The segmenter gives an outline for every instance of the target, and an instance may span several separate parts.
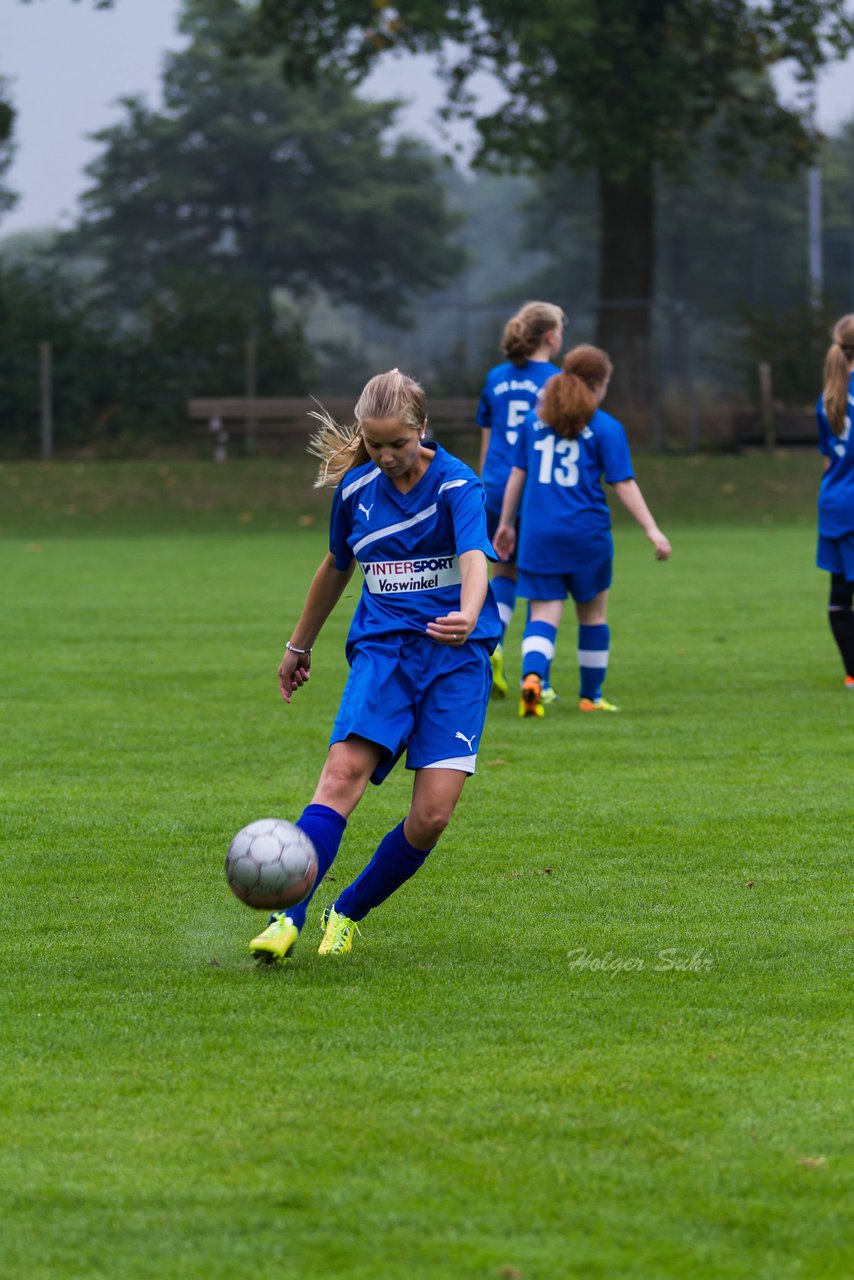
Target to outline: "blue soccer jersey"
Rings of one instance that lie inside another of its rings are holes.
[[[612,483],[633,479],[634,475],[626,435],[621,423],[600,409],[574,441],[560,436],[539,420],[535,411],[524,420],[512,464],[528,472],[521,508],[521,528],[518,562],[521,569],[529,573],[560,574],[577,572],[593,559],[612,553],[610,512],[600,478]]]
[[[508,361],[493,368],[487,376],[481,396],[476,419],[478,426],[490,429],[491,435],[482,477],[486,495],[486,503],[489,509],[500,513],[506,484],[511,469],[521,424],[529,412],[536,407],[541,390],[550,377],[561,372],[558,367],[548,361],[528,361],[520,366]]]
[[[818,502],[819,534],[826,538],[841,538],[854,532],[854,440],[852,436],[852,422],[854,418],[854,372],[849,381],[847,414],[843,433],[838,437],[831,429],[824,408],[823,396],[818,399],[817,410],[819,448],[822,454],[830,459],[830,463],[821,480]]]
[[[363,588],[347,639],[348,661],[359,642],[383,635],[423,634],[429,621],[461,608],[460,554],[479,549],[491,560],[497,559],[486,535],[483,487],[473,470],[432,441],[424,445],[435,450],[434,458],[415,486],[404,495],[372,461],[352,469],[345,475],[335,492],[330,519],[330,549],[339,570],[347,570],[355,557],[364,575]],[[496,604],[490,587],[471,639],[483,641],[491,648],[499,641],[501,628]]]

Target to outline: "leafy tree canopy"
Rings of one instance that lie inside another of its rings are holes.
[[[14,155],[13,136],[15,110],[9,97],[7,82],[0,76],[0,217],[17,203],[17,196],[3,184],[2,179],[11,164]]]
[[[448,240],[455,222],[447,210],[434,156],[413,140],[386,141],[398,104],[361,102],[341,79],[330,73],[314,86],[290,87],[283,82],[274,56],[257,54],[236,58],[227,51],[246,31],[247,9],[237,0],[187,0],[180,27],[192,39],[188,49],[169,58],[165,75],[163,111],[153,111],[136,97],[123,100],[124,120],[94,135],[104,149],[88,170],[94,184],[83,196],[85,215],[75,242],[95,248],[104,261],[103,281],[125,304],[134,306],[175,273],[214,272],[269,303],[271,291],[282,286],[297,294],[320,288],[336,299],[357,302],[388,317],[400,316],[412,294],[440,283],[459,266],[459,253]]]
[[[486,65],[499,79],[508,97],[495,111],[477,115],[484,157],[523,157],[546,169],[559,157],[581,168],[603,168],[628,178],[640,163],[652,161],[677,169],[688,158],[696,132],[715,120],[722,152],[730,159],[743,157],[752,140],[760,138],[784,159],[806,155],[812,140],[800,110],[780,104],[766,73],[775,64],[789,62],[802,82],[809,82],[824,63],[843,54],[854,44],[854,19],[845,0],[778,0],[764,4],[733,0],[543,0],[533,9],[510,0],[484,0],[447,6],[443,0],[403,0],[394,6],[365,0],[260,0],[255,17],[255,39],[280,47],[286,72],[295,80],[322,73],[344,61],[355,77],[362,75],[388,49],[429,50],[439,55],[449,89],[449,109],[476,115],[476,104],[466,88],[472,72]]]
[[[619,358],[612,392],[618,403],[647,413],[651,297],[655,280],[655,175],[685,172],[699,136],[714,136],[717,151],[732,167],[749,161],[758,142],[771,162],[792,168],[808,160],[816,141],[802,110],[781,103],[768,73],[773,65],[788,62],[806,84],[826,61],[845,53],[854,42],[854,22],[845,0],[567,0],[540,0],[533,8],[513,0],[457,0],[400,0],[395,6],[374,0],[259,0],[254,10],[254,39],[280,49],[285,73],[295,83],[343,66],[356,81],[389,49],[432,51],[437,55],[448,87],[446,111],[474,117],[480,134],[479,161],[546,173],[559,166],[596,173],[600,238],[598,339]],[[497,77],[507,96],[496,109],[480,110],[470,90],[472,73],[486,67]]]

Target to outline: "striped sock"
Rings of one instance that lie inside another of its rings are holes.
[[[515,604],[517,589],[516,581],[508,577],[493,577],[491,584],[497,605],[502,627],[501,643],[503,643],[504,635],[511,619]]]
[[[526,624],[522,644],[522,677],[533,673],[539,676],[544,686],[548,686],[550,682],[550,666],[555,654],[555,643],[558,629],[547,622],[533,621],[529,619]]]
[[[602,696],[602,687],[607,671],[609,652],[610,630],[607,624],[578,625],[578,658],[580,677],[580,697],[596,701]]]

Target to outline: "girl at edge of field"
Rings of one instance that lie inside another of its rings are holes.
[[[852,439],[852,421],[854,417],[854,313],[838,320],[832,331],[833,341],[827,352],[824,365],[824,386],[817,405],[819,448],[824,457],[824,472],[819,489],[817,566],[831,574],[828,613],[830,627],[845,669],[845,687],[854,691],[854,524],[854,443]]]
[[[488,535],[492,540],[498,527],[502,501],[520,424],[529,411],[535,407],[539,391],[548,379],[560,370],[553,362],[561,349],[565,317],[561,308],[547,301],[526,302],[505,324],[500,347],[507,360],[491,369],[486,377],[475,421],[482,430],[479,470],[486,492],[486,514]],[[513,613],[517,592],[517,573],[513,555],[507,561],[493,565],[491,580],[501,619],[502,636],[492,655],[493,693],[504,698],[510,689],[503,668],[503,638]],[[544,701],[551,701],[555,697],[549,685],[544,691]]]
[[[487,560],[494,557],[485,529],[482,486],[472,470],[432,441],[425,444],[426,398],[420,385],[396,369],[370,379],[355,406],[355,425],[346,432],[323,413],[310,450],[323,460],[317,486],[337,485],[330,518],[330,550],[318,568],[278,669],[279,688],[286,703],[310,678],[312,645],[352,577],[357,560],[366,577],[346,642],[350,673],[331,735],[329,751],[312,799],[297,822],[316,846],[319,864],[313,892],[296,906],[274,914],[267,928],[250,943],[250,952],[261,961],[286,963],[302,928],[310,899],[335,859],[349,817],[370,782],[381,783],[405,749],[414,777],[411,805],[405,819],[384,837],[366,867],[324,912],[320,955],[341,955],[350,951],[358,923],[420,869],[447,825],[468,775],[473,773],[491,687],[490,655],[501,626],[488,582]]]
[[[601,482],[602,474],[653,545],[656,560],[668,560],[672,548],[652,516],[634,477],[624,429],[618,421],[601,410],[613,368],[607,353],[587,344],[572,349],[564,358],[562,371],[546,383],[538,410],[526,420],[524,432],[543,426],[554,436],[552,457],[560,459],[549,475],[547,489],[556,481],[554,511],[546,511],[548,492],[540,502],[545,526],[538,532],[526,515],[521,527],[519,593],[530,598],[530,613],[522,648],[522,684],[520,716],[543,716],[541,690],[548,682],[566,595],[573,596],[578,621],[579,709],[583,711],[617,711],[601,694],[607,670],[610,642],[606,607],[612,574],[613,546],[607,502]],[[515,519],[528,477],[527,436],[523,433],[507,485],[494,548],[505,559],[516,547]],[[541,572],[533,566],[543,562],[556,526],[550,521],[573,522],[577,544],[583,546],[583,564],[575,563],[562,572]],[[548,443],[545,437],[534,442],[535,449]]]

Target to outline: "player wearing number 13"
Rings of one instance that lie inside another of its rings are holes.
[[[617,710],[602,698],[602,686],[607,670],[610,636],[607,620],[607,600],[612,574],[613,545],[609,509],[601,481],[603,475],[654,546],[656,559],[668,559],[672,548],[658,528],[636,483],[623,425],[599,407],[607,391],[613,364],[603,350],[587,345],[574,348],[564,359],[562,372],[547,382],[538,408],[524,420],[506,490],[494,546],[503,559],[512,554],[516,544],[514,521],[522,499],[520,544],[518,550],[519,594],[532,602],[522,644],[522,695],[519,715],[543,715],[541,689],[547,685],[565,598],[573,596],[579,625],[580,710]]]

